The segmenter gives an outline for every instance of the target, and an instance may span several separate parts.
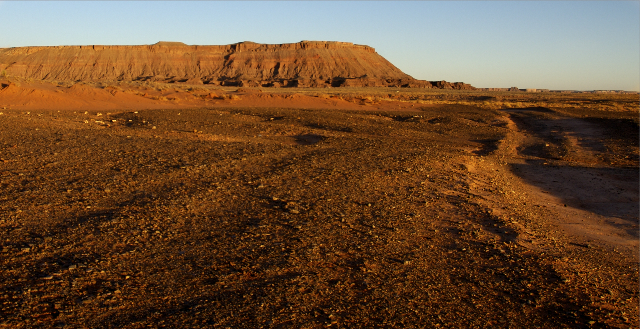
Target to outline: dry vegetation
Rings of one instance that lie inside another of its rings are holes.
[[[541,107],[557,110],[592,110],[604,112],[614,112],[637,113],[640,99],[638,94],[573,93],[543,92],[538,93],[526,92],[513,92],[452,90],[405,88],[366,88],[354,87],[332,88],[272,88],[266,87],[256,88],[244,87],[244,88],[207,85],[191,85],[179,83],[171,83],[147,81],[116,81],[108,82],[79,82],[88,86],[110,90],[123,91],[143,96],[145,91],[172,92],[183,92],[201,96],[214,92],[220,93],[220,99],[232,99],[224,94],[241,91],[260,91],[265,93],[296,94],[312,96],[327,99],[333,98],[345,100],[356,103],[377,104],[381,102],[403,102],[418,105],[464,105],[493,110]],[[65,81],[42,81],[39,83],[51,83],[68,88],[76,83]],[[12,76],[9,80],[19,85],[21,81],[32,83],[33,79],[25,79]]]
[[[600,111],[627,112],[638,112],[639,94],[601,94],[579,93],[555,93],[548,92],[540,93],[518,92],[454,91],[448,91],[428,89],[378,88],[338,88],[330,91],[326,89],[307,89],[294,92],[321,97],[338,97],[350,100],[364,100],[374,103],[382,101],[391,101],[410,102],[423,105],[465,105],[494,110],[500,109],[542,107],[556,109],[590,109]]]

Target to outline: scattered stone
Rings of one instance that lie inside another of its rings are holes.
[[[348,317],[355,328],[374,323],[365,309],[383,309],[373,320],[392,328],[418,325],[421,317],[446,327],[483,326],[474,312],[460,312],[460,303],[427,303],[423,301],[469,300],[469,307],[481,301],[489,326],[496,326],[505,309],[524,303],[523,308],[553,309],[559,312],[534,312],[525,317],[506,317],[510,327],[533,327],[575,326],[574,320],[593,321],[600,326],[607,322],[606,314],[570,316],[574,306],[590,308],[588,294],[627,313],[630,321],[638,318],[632,311],[637,299],[633,263],[602,248],[596,240],[592,249],[568,248],[569,241],[558,238],[559,247],[549,251],[547,229],[535,225],[548,214],[527,214],[512,204],[532,206],[519,185],[505,184],[503,189],[520,195],[490,212],[486,204],[503,198],[493,188],[484,190],[484,202],[466,195],[490,184],[475,180],[497,173],[477,161],[474,173],[459,177],[457,153],[439,140],[466,138],[462,126],[437,137],[426,125],[419,132],[397,129],[401,139],[383,134],[384,124],[367,125],[367,116],[357,118],[367,137],[331,129],[352,124],[339,110],[321,115],[316,111],[287,113],[283,126],[268,121],[269,115],[278,118],[288,109],[262,110],[249,119],[252,109],[242,110],[237,127],[231,120],[219,136],[246,137],[269,125],[274,139],[259,145],[197,140],[188,131],[215,121],[191,123],[208,112],[188,111],[189,120],[176,120],[174,111],[148,111],[164,127],[166,142],[150,138],[154,133],[139,129],[103,129],[85,124],[87,133],[76,134],[77,114],[69,114],[69,129],[52,130],[45,150],[33,134],[34,122],[25,120],[25,130],[4,126],[2,156],[12,160],[1,164],[6,171],[0,182],[6,216],[0,219],[4,237],[0,247],[7,274],[3,287],[3,320],[11,325],[32,319],[25,326],[65,326],[99,317],[108,327],[146,312],[151,302],[156,314],[139,322],[146,326],[150,319],[194,326],[245,322],[251,327],[276,327],[275,319],[294,327],[304,326],[315,311],[317,319]],[[335,135],[323,149],[303,150],[279,142],[297,134],[320,129]],[[496,115],[468,106],[450,116],[465,117],[468,110],[481,119]],[[260,316],[251,318],[231,311],[261,307]],[[503,226],[517,221],[528,227],[526,233]],[[384,307],[403,302],[391,318]],[[41,164],[60,159],[60,167],[50,170]],[[423,180],[422,166],[429,166],[433,179]],[[395,293],[410,288],[411,302]],[[127,131],[136,131],[136,138],[121,142]],[[417,174],[402,174],[396,169],[409,167]],[[92,294],[96,295],[91,305],[80,304]],[[497,161],[495,155],[485,155],[486,162]],[[243,132],[246,124],[260,126]],[[565,276],[579,278],[579,282],[564,280]],[[442,158],[430,148],[450,155]],[[21,253],[21,247],[29,247],[29,253]],[[511,237],[500,234],[509,229]]]

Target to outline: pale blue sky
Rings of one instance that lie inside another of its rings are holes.
[[[290,43],[305,40],[343,41],[369,45],[403,71],[417,79],[463,81],[478,87],[507,87],[592,90],[597,89],[640,90],[640,1],[634,1],[389,1],[299,1],[239,1],[232,2],[214,1],[177,2],[133,1],[0,1],[0,48],[24,46],[114,44],[123,45],[152,44],[158,41],[179,41],[189,44],[228,44],[244,41],[264,43]]]

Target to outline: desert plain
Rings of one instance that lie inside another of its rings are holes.
[[[288,88],[248,87],[148,81],[79,82],[47,81],[6,76],[0,80],[0,327],[9,328],[440,328],[638,328],[638,314],[638,94],[539,93],[392,87]]]

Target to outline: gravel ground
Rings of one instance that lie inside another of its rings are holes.
[[[0,277],[0,327],[139,328],[145,327],[188,328],[274,328],[367,327],[638,328],[638,214],[601,213],[580,203],[566,202],[570,197],[534,178],[551,168],[608,170],[635,184],[635,189],[624,191],[636,200],[621,206],[637,207],[637,120],[600,118],[588,113],[483,110],[469,105],[421,106],[410,112],[396,112],[238,108],[149,110],[103,113],[94,112],[5,110],[0,117]],[[621,239],[600,239],[563,228],[558,216],[598,215],[598,226]],[[565,130],[546,129],[545,121],[581,120],[610,134],[596,146],[572,142],[579,127],[564,124]]]

